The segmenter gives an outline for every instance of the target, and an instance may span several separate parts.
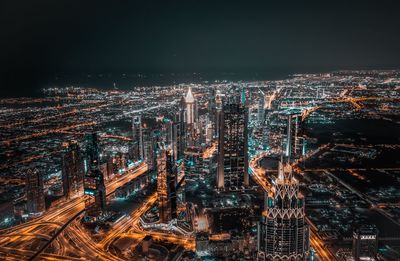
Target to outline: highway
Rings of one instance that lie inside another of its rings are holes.
[[[26,250],[23,258],[28,258],[37,251],[40,251],[40,247],[45,241],[42,240],[44,234],[51,237],[56,234],[61,227],[71,221],[71,219],[84,209],[85,205],[84,206],[85,197],[77,197],[67,202],[62,202],[46,211],[43,215],[31,221],[8,229],[0,230],[1,237],[0,238],[0,247],[4,247],[6,248],[0,248],[0,253],[6,254],[12,249],[22,251]],[[142,165],[133,171],[127,171],[124,175],[118,176],[113,180],[106,184],[106,190],[108,195],[112,194],[116,189],[122,186],[131,180],[147,172],[147,165],[143,162]]]

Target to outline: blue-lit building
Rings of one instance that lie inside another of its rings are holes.
[[[219,114],[218,162],[217,187],[221,190],[227,190],[231,191],[238,190],[248,186],[249,182],[248,167],[248,111],[244,103],[243,94],[240,96],[238,91],[234,89],[234,93],[231,93],[229,99],[227,100]]]
[[[157,186],[159,213],[159,219],[161,223],[167,223],[173,219],[177,218],[177,197],[176,193],[177,181],[177,172],[175,164],[173,158],[172,150],[166,146],[162,143],[158,143],[157,160]]]
[[[100,169],[99,162],[99,155],[100,155],[97,135],[96,133],[92,133],[86,136],[87,148],[86,152],[87,154],[88,169],[85,174],[84,183],[84,194],[89,196],[85,202],[86,216],[92,217],[96,217],[104,211],[106,207],[106,191],[104,183],[104,179],[103,174]]]

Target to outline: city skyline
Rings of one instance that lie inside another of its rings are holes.
[[[0,260],[15,261],[63,260],[98,261],[150,260],[157,261],[400,261],[400,64],[399,4],[394,1],[318,1],[314,0],[296,1],[243,0],[223,1],[198,0],[146,1],[20,1],[5,1],[0,9],[2,40],[0,44]]]
[[[137,260],[157,254],[159,258],[181,256],[181,260],[220,258],[233,258],[251,260],[279,260],[290,257],[300,260],[341,260],[369,258],[394,261],[398,256],[398,187],[398,118],[400,71],[344,71],[319,74],[299,74],[284,80],[199,83],[144,87],[129,91],[73,87],[62,88],[54,87],[42,90],[43,98],[17,98],[0,100],[5,110],[0,119],[1,136],[2,181],[0,229],[2,235],[0,255],[11,260],[79,258],[113,260]]]

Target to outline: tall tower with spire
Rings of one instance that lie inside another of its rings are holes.
[[[186,107],[186,111],[187,115],[186,120],[187,124],[194,124],[195,120],[195,101],[194,97],[192,93],[191,87],[189,87],[188,91],[185,98]]]
[[[186,112],[186,125],[187,141],[187,145],[189,146],[193,146],[195,142],[196,137],[195,132],[195,125],[197,121],[197,114],[196,101],[192,93],[191,87],[189,87],[188,91],[185,98]]]
[[[258,240],[257,244],[258,250],[258,260],[305,260],[308,254],[309,248],[309,230],[305,220],[304,197],[299,191],[299,183],[293,176],[292,169],[289,164],[280,162],[278,176],[273,185],[266,198],[265,209],[262,215],[262,220],[259,224],[258,231]]]

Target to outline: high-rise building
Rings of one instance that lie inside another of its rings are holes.
[[[258,260],[305,260],[308,254],[309,248],[309,231],[305,219],[304,198],[299,191],[299,183],[293,176],[292,170],[290,165],[285,163],[280,162],[278,176],[273,184],[273,188],[268,193],[265,204],[265,209],[262,214],[262,220],[258,226]]]
[[[26,188],[27,208],[27,212],[33,214],[40,213],[45,211],[45,200],[43,182],[43,178],[40,172],[36,169],[30,169],[27,171],[26,178]]]
[[[173,115],[173,119],[172,120],[166,119],[164,119],[164,123],[166,128],[166,141],[172,150],[174,161],[177,161],[178,159],[182,159],[184,155],[185,143],[184,131],[180,128],[184,128],[184,125],[181,124],[181,120],[180,113],[178,112]]]
[[[193,146],[196,140],[195,125],[197,122],[197,104],[195,99],[192,93],[191,87],[189,87],[189,89],[186,95],[185,99],[186,113],[185,117],[186,127],[186,133],[187,137],[186,141],[188,146]]]
[[[134,145],[133,147],[134,153],[133,152],[134,160],[144,160],[144,148],[143,135],[142,120],[140,115],[133,117],[132,122],[133,141]]]
[[[238,190],[249,185],[248,167],[248,128],[247,130],[248,114],[247,109],[240,100],[238,93],[232,95],[225,105],[224,104],[219,116],[219,131],[218,154],[218,162],[217,185],[218,189],[233,190]]]
[[[215,122],[216,112],[216,91],[213,87],[208,94],[207,109],[210,121],[214,123]]]
[[[147,164],[148,168],[149,171],[154,170],[156,167],[155,154],[156,144],[155,131],[148,127],[145,127],[143,130],[144,153],[144,157]]]
[[[197,125],[197,140],[196,145],[198,146],[208,144],[212,141],[213,130],[212,129],[212,125],[208,114],[204,114],[200,116]]]
[[[375,226],[363,226],[356,229],[353,233],[353,247],[352,251],[353,255],[355,261],[370,261],[377,260],[378,240],[378,232]]]
[[[195,122],[195,101],[194,97],[192,93],[191,87],[189,87],[188,91],[185,98],[186,110],[186,114],[187,114],[186,118],[186,122],[188,125],[196,123]]]
[[[260,125],[262,125],[264,124],[265,116],[265,102],[264,95],[260,90],[259,97],[258,108],[257,115],[257,119]]]
[[[71,142],[63,144],[62,161],[62,176],[63,188],[64,196],[68,199],[75,195],[80,191],[82,191],[83,181],[83,162],[80,151],[79,144],[75,141],[71,141]]]
[[[157,162],[157,189],[159,204],[159,217],[161,223],[167,223],[173,219],[177,217],[177,203],[176,196],[177,176],[176,169],[171,149],[166,146],[162,143],[158,143]]]
[[[180,103],[179,111],[177,117],[176,121],[179,122],[179,129],[178,131],[179,135],[178,154],[178,158],[182,158],[187,144],[186,129],[186,106],[185,99],[186,98],[182,97]]]
[[[86,136],[87,146],[87,150],[88,170],[85,174],[84,183],[84,194],[89,196],[85,202],[86,216],[97,217],[101,212],[105,210],[106,206],[106,191],[104,183],[104,179],[102,171],[100,169],[100,154],[98,141],[96,133],[92,133]]]
[[[219,128],[222,116],[223,103],[225,96],[226,95],[222,94],[219,90],[216,93],[215,100],[216,104],[215,105],[215,137],[219,137]]]
[[[287,126],[286,137],[285,152],[285,156],[288,160],[289,161],[301,155],[302,151],[302,144],[301,144],[303,140],[301,136],[300,137],[301,129],[301,115],[299,114],[289,114],[287,118]]]

